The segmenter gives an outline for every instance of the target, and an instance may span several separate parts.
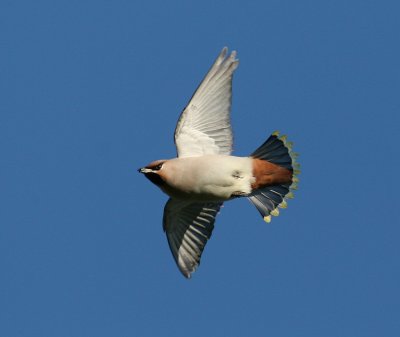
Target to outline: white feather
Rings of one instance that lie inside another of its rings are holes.
[[[227,48],[224,48],[192,97],[190,101],[182,113],[177,125],[175,132],[175,141],[179,158],[212,154],[230,155],[233,141],[230,119],[230,115],[232,88],[232,76],[238,65],[235,50],[226,58]]]
[[[188,200],[209,201],[221,201],[230,199],[233,195],[248,195],[251,191],[251,185],[254,181],[252,170],[252,159],[248,157],[243,157],[212,155],[207,155],[199,157],[189,157],[172,159],[164,163],[163,168],[163,173],[166,179],[166,184],[160,187],[171,197]]]

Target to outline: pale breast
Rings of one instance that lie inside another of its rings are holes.
[[[225,156],[215,155],[205,155],[207,156],[180,158],[170,160],[164,164],[163,171],[163,177],[166,183],[163,187],[164,192],[173,197],[180,198],[186,198],[200,200],[226,200],[236,195],[243,195],[251,192],[251,185],[254,180],[252,173],[252,163],[250,158],[244,157]]]

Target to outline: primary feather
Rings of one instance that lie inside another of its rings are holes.
[[[234,51],[228,56],[226,56],[227,52],[226,46],[221,52],[213,65],[197,89],[186,107],[179,118],[175,132],[175,141],[179,157],[201,156],[207,154],[218,154],[229,155],[232,151],[232,132],[230,120],[230,116],[232,89],[232,76],[239,62],[236,58],[236,52]]]

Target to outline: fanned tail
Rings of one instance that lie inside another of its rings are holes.
[[[285,135],[279,136],[279,132],[276,131],[255,151],[251,155],[251,157],[267,161],[284,168],[292,172],[292,177],[290,182],[267,186],[254,190],[248,198],[255,206],[265,221],[269,223],[271,220],[271,216],[279,216],[279,208],[287,208],[287,199],[294,198],[293,190],[297,189],[298,180],[298,175],[300,172],[300,166],[296,161],[298,154],[292,151],[293,143],[287,140]]]

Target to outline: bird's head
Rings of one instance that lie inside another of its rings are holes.
[[[158,160],[153,162],[152,162],[146,166],[138,170],[139,173],[143,173],[151,182],[158,186],[160,186],[164,184],[165,180],[163,176],[163,167],[164,163],[168,160]]]

